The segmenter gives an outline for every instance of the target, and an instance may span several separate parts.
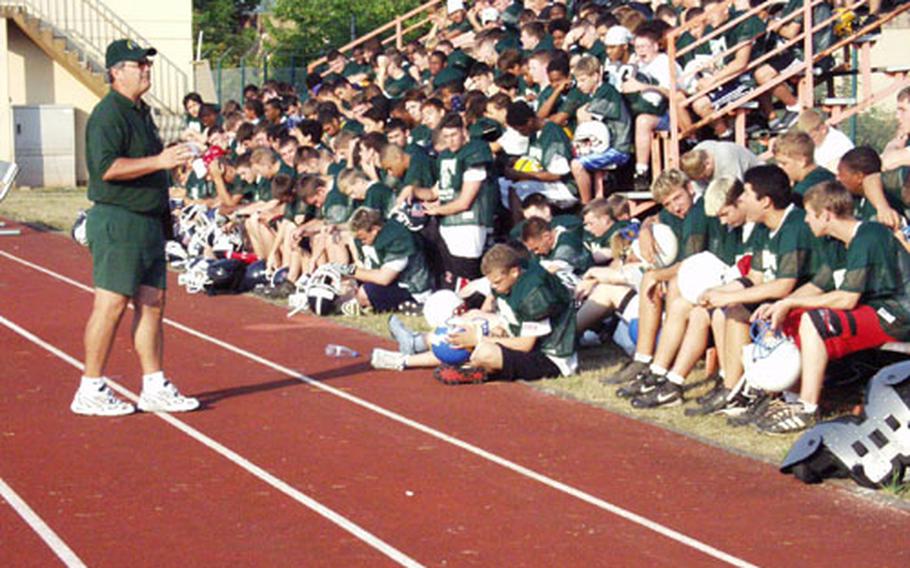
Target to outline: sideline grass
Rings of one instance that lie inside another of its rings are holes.
[[[635,419],[656,424],[715,446],[775,464],[780,462],[798,435],[775,437],[760,434],[752,428],[730,428],[722,417],[713,416],[693,418],[684,416],[684,409],[688,406],[642,411],[633,410],[629,403],[614,394],[615,388],[601,385],[597,379],[616,371],[620,365],[621,355],[618,349],[611,347],[597,347],[580,350],[581,372],[575,376],[532,382],[526,384],[549,394],[592,404]],[[41,188],[28,190],[14,189],[0,205],[0,216],[50,229],[68,231],[78,210],[89,207],[84,188],[71,188],[55,189]],[[383,337],[387,336],[387,315],[366,315],[356,318],[332,317],[337,323]],[[880,492],[910,501],[910,483],[895,483]],[[404,322],[418,330],[423,324],[422,317],[403,317]],[[690,375],[689,383],[696,383],[704,378],[704,370],[699,368]],[[700,392],[694,388],[686,397],[693,398]]]

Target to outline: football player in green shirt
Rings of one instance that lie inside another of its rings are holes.
[[[805,194],[806,222],[815,236],[835,238],[846,246],[845,260],[819,272],[828,278],[816,278],[811,285],[772,304],[762,305],[753,318],[769,320],[773,327],[796,339],[801,351],[801,376],[798,399],[773,408],[757,424],[761,432],[772,434],[787,434],[813,426],[828,362],[858,351],[879,347],[885,343],[910,340],[910,300],[905,293],[904,278],[898,266],[899,245],[888,228],[876,222],[863,222],[853,216],[853,196],[837,181],[828,181],[812,188]]]
[[[773,154],[776,162],[786,173],[791,182],[794,201],[798,204],[802,204],[802,198],[808,189],[821,182],[835,179],[834,174],[822,167],[815,164],[814,159],[815,146],[808,134],[798,131],[794,131],[783,134],[775,140],[773,147]]]
[[[465,317],[485,319],[490,330],[489,335],[481,335],[476,325],[466,325],[463,329],[450,331],[447,342],[453,347],[468,349],[471,353],[466,367],[442,367],[437,372],[437,378],[447,383],[478,382],[477,376],[499,380],[529,380],[575,374],[578,366],[575,344],[575,310],[571,295],[561,282],[535,262],[524,259],[518,251],[504,244],[497,244],[483,256],[482,269],[491,286],[496,313],[470,312]],[[375,349],[370,363],[376,368],[401,370],[405,368],[438,366],[441,362],[431,351],[427,351],[429,337],[415,336],[406,329],[396,335],[403,347],[409,347],[410,354]]]

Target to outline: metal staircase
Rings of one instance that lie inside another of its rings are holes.
[[[0,0],[0,16],[10,19],[38,46],[50,57],[61,65],[96,95],[103,96],[109,91],[105,79],[104,56],[107,45],[115,39],[129,38],[143,45],[149,45],[148,41],[100,0]],[[153,109],[160,129],[165,137],[175,134],[179,128],[183,111],[182,98],[191,88],[185,72],[165,56],[159,53],[152,68],[152,88],[144,97]]]

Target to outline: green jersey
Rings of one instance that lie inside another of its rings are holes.
[[[436,177],[435,166],[433,161],[422,147],[415,145],[410,145],[404,149],[409,157],[410,161],[404,177],[402,181],[402,186],[406,186],[410,185],[423,188],[431,188],[436,182]]]
[[[582,221],[579,217],[569,214],[564,215],[558,215],[553,217],[550,222],[551,227],[563,227],[570,230],[583,230],[583,225]],[[512,228],[509,233],[509,237],[515,241],[521,241],[522,232],[527,220],[523,219]]]
[[[539,162],[547,172],[561,176],[560,181],[567,186],[574,195],[578,196],[578,190],[571,172],[570,163],[573,158],[573,151],[570,139],[562,128],[554,123],[547,121],[542,129],[536,132],[531,138],[528,154]]]
[[[353,212],[353,207],[350,199],[335,187],[329,191],[319,212],[319,216],[329,224],[343,224],[348,222]]]
[[[379,182],[376,182],[368,187],[365,197],[363,201],[363,206],[379,211],[384,218],[388,218],[395,204],[395,199],[394,192],[387,186]]]
[[[605,123],[610,133],[611,147],[617,151],[631,154],[633,135],[633,123],[631,114],[623,97],[610,83],[604,81],[591,96],[588,109],[594,118]]]
[[[554,362],[564,375],[573,374],[577,369],[577,358],[575,350],[576,311],[571,293],[556,277],[545,270],[536,262],[532,261],[522,267],[521,273],[509,292],[504,295],[494,292],[498,312],[506,324],[511,335],[518,337],[537,337],[533,350],[541,352]]]
[[[804,195],[814,186],[823,182],[836,179],[834,174],[825,168],[817,166],[802,180],[794,185],[792,189],[795,198],[797,195],[800,204]]]
[[[406,289],[413,295],[420,294],[430,289],[430,274],[424,253],[415,234],[396,220],[390,219],[385,222],[372,245],[366,245],[356,238],[355,242],[365,268],[372,269],[388,268],[398,273],[395,284]]]
[[[607,256],[611,256],[611,241],[612,237],[633,223],[630,221],[614,221],[604,234],[599,237],[595,236],[587,230],[584,230],[583,237],[584,246],[591,252],[592,256],[601,251],[606,251]]]
[[[573,229],[562,226],[554,226],[553,231],[555,235],[555,243],[549,254],[540,259],[544,261],[563,263],[576,274],[580,275],[593,265],[593,258],[590,251],[584,246],[583,233],[581,226]]]
[[[450,203],[460,195],[464,181],[481,181],[481,187],[471,206],[465,211],[457,214],[440,217],[440,225],[445,226],[467,225],[492,226],[495,204],[499,196],[491,170],[493,163],[493,157],[488,144],[474,140],[467,143],[456,153],[447,150],[440,154],[438,161],[439,199],[442,204]]]
[[[400,98],[405,92],[418,86],[415,80],[409,75],[409,74],[404,73],[399,79],[386,78],[383,89],[390,98]]]
[[[216,193],[215,187],[213,182],[204,178],[199,178],[194,170],[189,174],[185,183],[187,198],[194,200],[200,200],[214,197]]]
[[[763,273],[764,282],[785,278],[795,279],[798,287],[809,281],[818,270],[828,262],[827,257],[829,247],[834,248],[831,242],[814,236],[806,223],[804,210],[792,205],[787,208],[780,226],[773,231],[769,230],[763,241],[757,244],[751,263],[751,268]]]
[[[862,222],[857,228],[853,238],[847,248],[843,264],[833,267],[831,277],[822,288],[826,290],[835,288],[861,294],[859,303],[870,306],[875,310],[884,331],[896,339],[903,341],[910,339],[910,298],[906,295],[905,284],[906,276],[902,274],[897,260],[900,254],[905,254],[887,227],[875,222]]]

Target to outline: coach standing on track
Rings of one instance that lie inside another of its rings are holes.
[[[190,411],[200,406],[198,400],[182,396],[162,374],[163,336],[162,323],[165,300],[166,272],[164,241],[170,218],[168,207],[169,169],[191,160],[191,150],[183,144],[164,149],[148,106],[140,97],[150,89],[151,57],[158,52],[153,48],[142,48],[131,41],[123,39],[111,43],[106,50],[106,67],[111,90],[94,109],[87,123],[86,153],[89,175],[88,198],[95,203],[88,215],[86,230],[93,261],[94,306],[85,331],[85,373],[71,405],[74,414],[114,416],[132,413],[136,408],[115,396],[102,377],[119,323],[131,299],[135,309],[132,325],[132,337],[144,376],[138,408],[145,411]]]

